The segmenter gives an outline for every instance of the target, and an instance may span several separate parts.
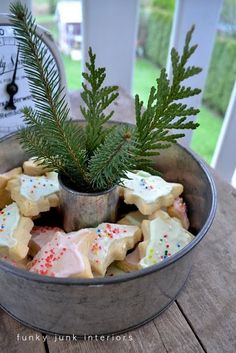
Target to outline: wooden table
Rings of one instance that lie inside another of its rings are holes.
[[[195,261],[192,272],[186,286],[177,299],[163,314],[144,326],[128,333],[126,339],[123,335],[117,337],[120,341],[113,339],[106,341],[106,339],[89,341],[55,341],[54,337],[44,336],[37,332],[23,326],[0,310],[0,352],[5,353],[49,353],[65,353],[86,352],[121,353],[125,352],[136,353],[204,353],[236,353],[236,190],[226,183],[213,172],[218,194],[218,208],[216,217],[213,224],[204,240],[200,243],[198,254]],[[116,112],[114,119],[120,121],[134,121],[133,101],[122,91],[115,108]],[[72,93],[71,96],[73,117],[80,118],[78,93]]]

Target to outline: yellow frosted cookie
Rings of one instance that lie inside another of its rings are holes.
[[[108,223],[102,223],[95,229],[96,235],[96,240],[92,243],[89,254],[89,258],[91,265],[93,271],[98,274],[104,276],[108,267],[113,261],[118,260],[123,260],[125,257],[128,250],[133,248],[137,242],[139,242],[141,238],[141,230],[136,226],[124,225]]]
[[[33,227],[33,223],[30,218],[22,217],[20,213],[19,209],[16,203],[12,203],[3,209],[0,213],[0,255],[6,255],[13,259],[17,261],[25,258],[29,250],[28,245],[31,236],[30,232]]]
[[[45,245],[41,249],[34,258],[30,266],[30,272],[34,272],[44,276],[61,277],[70,277],[93,278],[93,276],[88,256],[89,249],[96,235],[95,232],[89,229],[82,229],[76,232],[67,233],[57,232],[52,239]]]
[[[178,219],[170,217],[166,212],[160,210],[155,213],[155,219],[151,220],[144,220],[142,224],[142,230],[144,237],[143,242],[140,242],[138,246],[140,254],[141,259],[139,263],[141,268],[145,268],[152,265],[156,264],[166,259],[182,249],[194,239],[194,237],[192,234],[182,227],[181,223]]]
[[[174,201],[183,191],[183,185],[176,183],[170,183],[161,178],[142,171],[139,171],[136,173],[127,172],[127,179],[122,179],[123,186],[120,192],[124,197],[124,202],[127,204],[132,204],[136,205],[140,212],[144,215],[150,215],[162,207],[167,207],[172,205]]]
[[[49,173],[49,169],[42,164],[40,162],[36,161],[34,157],[31,158],[23,163],[23,170],[24,174],[31,176],[40,176],[45,175],[48,171]]]
[[[21,212],[24,216],[31,217],[38,216],[42,212],[49,211],[51,207],[57,207],[59,204],[59,198],[57,192],[59,191],[59,187],[57,173],[53,172],[45,174],[47,176],[39,176],[35,177],[22,174],[19,176],[10,180],[7,185],[7,190],[9,190],[11,194],[11,198],[17,203],[19,207]]]

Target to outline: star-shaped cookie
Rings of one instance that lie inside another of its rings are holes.
[[[171,183],[167,182],[159,176],[154,176],[148,173],[141,171],[136,172],[138,173],[127,172],[127,178],[122,179],[123,186],[119,189],[122,196],[123,195],[125,203],[130,204],[136,205],[140,212],[144,215],[150,215],[162,207],[167,207],[173,204],[174,200],[183,192],[183,185],[176,183]]]

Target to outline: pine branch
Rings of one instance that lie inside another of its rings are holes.
[[[81,111],[84,117],[87,122],[86,131],[86,147],[88,155],[91,156],[96,148],[103,142],[105,138],[108,131],[104,128],[104,124],[113,116],[114,110],[108,114],[105,113],[105,109],[118,97],[118,87],[114,86],[104,87],[102,86],[106,77],[105,68],[96,68],[95,64],[96,56],[90,47],[88,52],[90,61],[86,65],[88,72],[81,73],[87,83],[82,82],[83,92],[80,94],[86,106],[81,107]]]
[[[27,110],[23,110],[27,127],[32,130],[31,135],[35,132],[39,134],[38,139],[39,144],[37,157],[49,161],[48,156],[44,153],[47,149],[52,155],[51,164],[55,156],[59,155],[63,165],[66,160],[69,175],[73,176],[83,184],[88,183],[85,166],[85,152],[81,147],[78,140],[79,129],[73,125],[69,117],[69,109],[62,89],[59,89],[60,79],[56,64],[44,46],[42,39],[37,35],[35,21],[28,9],[19,2],[10,6],[11,14],[11,22],[15,30],[17,40],[20,44],[20,52],[24,62],[24,67],[29,83],[31,92],[36,109],[34,115],[29,111],[26,115]],[[25,133],[20,132],[20,140],[24,142],[25,149],[31,150],[32,140],[26,140]],[[57,168],[60,166],[56,165],[53,167]],[[59,170],[65,172],[63,168]],[[37,127],[38,131],[34,129]]]
[[[111,187],[118,183],[119,183],[120,179],[125,177],[128,170],[133,170],[134,168],[132,152],[134,148],[134,141],[132,137],[133,133],[131,128],[127,126],[123,126],[115,129],[107,136],[103,144],[100,145],[96,150],[89,163],[89,172],[91,179],[91,181],[95,189],[99,190],[103,190]]]
[[[167,148],[185,135],[179,130],[195,128],[199,125],[186,118],[197,114],[199,110],[177,101],[200,93],[198,88],[184,87],[183,80],[199,73],[201,68],[186,65],[197,46],[190,46],[193,27],[187,34],[182,57],[173,49],[171,53],[173,78],[170,83],[165,69],[162,69],[156,87],[151,88],[146,111],[143,107],[143,103],[137,94],[135,98],[136,127],[115,125],[111,128],[106,127],[106,122],[111,119],[114,112],[107,113],[107,109],[114,100],[118,97],[117,86],[103,87],[106,75],[105,68],[96,68],[95,62],[96,56],[89,48],[89,61],[86,65],[88,71],[82,74],[85,80],[82,85],[83,89],[81,96],[84,102],[81,110],[86,122],[85,128],[74,124],[69,117],[69,111],[63,89],[60,89],[60,79],[55,62],[44,46],[42,39],[37,35],[35,22],[30,12],[18,2],[11,6],[11,21],[15,30],[17,39],[20,44],[20,50],[35,105],[35,109],[25,107],[23,111],[26,128],[20,131],[18,136],[23,147],[31,156],[36,156],[38,161],[48,167],[61,173],[74,184],[76,189],[87,191],[102,191],[120,183],[121,179],[125,177],[127,172],[136,169],[142,169],[152,173],[157,173],[153,167],[151,157],[159,154],[161,149]]]
[[[198,115],[199,110],[182,103],[175,102],[198,94],[202,91],[197,88],[185,87],[182,82],[187,78],[198,74],[203,69],[193,66],[187,66],[188,61],[195,51],[197,46],[190,46],[194,25],[187,34],[183,51],[181,58],[177,51],[173,48],[171,52],[172,68],[173,79],[170,83],[165,69],[161,70],[160,76],[157,80],[157,86],[151,88],[148,102],[146,110],[143,109],[143,103],[137,94],[135,98],[136,124],[136,134],[137,148],[134,157],[137,164],[137,170],[142,168],[148,171],[153,168],[150,157],[159,154],[159,150],[167,148],[171,146],[171,144],[176,143],[178,139],[184,137],[184,133],[174,133],[170,130],[196,129],[199,124],[187,119],[190,116]]]
[[[76,179],[73,179],[73,176],[70,175],[64,167],[61,161],[58,156],[53,156],[48,148],[46,147],[42,144],[40,139],[37,134],[33,131],[29,129],[22,129],[20,138],[22,146],[29,155],[29,156],[43,156],[43,158],[37,157],[36,158],[35,160],[41,164],[46,165],[47,165],[47,169],[54,171],[61,172],[74,183],[76,184]],[[23,142],[27,140],[31,140],[31,144],[26,144]]]

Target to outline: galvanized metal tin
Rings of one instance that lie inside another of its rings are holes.
[[[68,279],[44,277],[15,268],[4,262],[0,261],[0,299],[1,307],[20,322],[35,329],[50,334],[75,335],[80,336],[119,333],[129,330],[145,323],[159,314],[175,299],[187,280],[196,252],[197,245],[206,234],[213,220],[216,209],[216,190],[212,179],[206,166],[189,152],[179,145],[176,145],[163,152],[154,161],[166,180],[180,182],[184,185],[184,197],[188,206],[192,232],[196,235],[195,239],[182,250],[167,260],[146,269],[121,276],[90,279]],[[25,157],[14,135],[0,141],[0,173],[20,165]]]
[[[117,216],[119,200],[119,194],[117,186],[103,192],[93,193],[85,193],[74,190],[67,186],[64,182],[60,174],[59,175],[60,194],[61,206],[61,211],[63,219],[63,226],[66,232],[71,232],[83,228],[91,227],[95,227],[100,223],[109,221],[115,223]]]

